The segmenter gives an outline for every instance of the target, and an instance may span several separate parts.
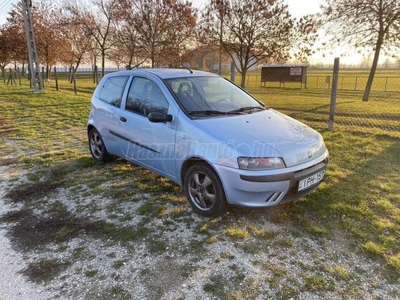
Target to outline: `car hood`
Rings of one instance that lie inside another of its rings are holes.
[[[282,157],[287,167],[293,166],[313,160],[325,154],[326,148],[322,137],[319,133],[302,123],[291,118],[272,109],[268,109],[263,111],[235,116],[208,118],[194,120],[197,125],[223,143],[231,147],[235,148],[238,156],[253,157]]]

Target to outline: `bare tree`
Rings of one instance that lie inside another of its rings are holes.
[[[176,1],[173,5],[174,13],[170,17],[169,23],[171,24],[168,29],[166,40],[168,45],[165,50],[163,57],[164,61],[174,66],[182,66],[182,62],[181,58],[188,46],[195,43],[195,35],[196,19],[195,15],[196,11],[189,2],[184,2]]]
[[[65,36],[68,43],[65,49],[65,54],[60,58],[60,62],[63,62],[69,65],[72,71],[72,75],[70,79],[71,83],[75,74],[81,63],[89,61],[89,55],[92,49],[93,45],[93,38],[90,33],[84,25],[78,23],[73,26],[73,31],[67,24],[74,23],[68,18],[66,18],[60,22],[69,30],[65,30]]]
[[[9,63],[19,61],[21,62],[25,60],[26,62],[27,56],[27,52],[25,48],[19,46],[25,42],[23,39],[24,36],[20,29],[10,25],[11,24],[7,23],[0,27],[0,68],[4,70],[4,69]],[[26,55],[24,56],[19,55],[18,51],[22,51],[22,53]]]
[[[316,15],[307,15],[298,19],[294,19],[294,25],[291,30],[289,35],[291,48],[290,52],[295,60],[303,63],[307,61],[309,56],[315,53],[315,52],[312,48],[318,36],[317,30],[320,26],[321,23],[318,21]]]
[[[2,35],[4,39],[4,44],[2,43],[3,54],[7,60],[7,64],[3,65],[3,67],[14,60],[14,63],[18,62],[23,64],[28,61],[28,51],[26,46],[25,33],[24,27],[22,25],[21,21],[23,22],[21,11],[22,10],[21,3],[16,4],[18,5],[13,5],[13,7],[9,13],[5,23],[2,27]]]
[[[241,86],[244,87],[246,73],[251,67],[264,60],[284,60],[289,58],[291,49],[293,49],[295,43],[301,43],[300,49],[303,54],[307,54],[315,38],[310,37],[302,39],[293,34],[294,26],[296,22],[289,13],[287,5],[284,4],[282,0],[233,0],[229,1],[223,0],[211,0],[202,15],[202,21],[200,27],[201,40],[206,44],[215,45],[221,44],[224,49],[229,55],[235,64],[236,68],[240,73],[242,77]],[[315,25],[312,19],[304,19],[298,22],[304,26],[296,34],[307,35],[315,32]]]
[[[211,43],[210,48],[214,48],[212,44],[218,45],[218,52],[219,56],[218,67],[218,72],[220,76],[222,72],[222,57],[224,50],[223,44],[224,30],[224,20],[228,15],[229,4],[229,0],[210,0],[206,9],[203,13],[202,18],[202,23],[200,26],[199,36],[200,40],[206,43]],[[215,36],[210,38],[207,33],[203,32],[203,29],[207,28],[207,26],[214,26],[213,30],[214,36],[218,30],[218,44],[215,44]],[[210,65],[209,68],[213,68]]]
[[[190,64],[191,68],[208,70],[212,72],[216,70],[216,67],[219,63],[219,51],[220,47],[217,45],[213,46],[205,45],[200,45],[195,48],[187,50],[184,55],[182,59]],[[223,53],[221,61],[229,61],[229,56]]]
[[[129,69],[138,67],[144,63],[147,59],[147,55],[140,46],[137,41],[138,37],[138,33],[133,25],[132,27],[129,22],[127,22],[125,18],[120,18],[116,23],[116,32],[117,32],[113,49],[110,52],[110,59],[119,65],[121,64],[125,66]]]
[[[82,2],[85,0],[77,0],[73,1],[64,1],[64,8],[70,13],[73,20],[74,20],[73,24],[76,25],[84,26],[86,31],[91,35],[100,51],[102,71],[102,77],[105,73],[105,66],[106,56],[108,52],[113,47],[115,28],[113,27],[113,23],[120,15],[120,11],[119,0],[92,0],[88,3]]]
[[[32,13],[34,20],[35,31],[38,53],[42,63],[46,66],[46,77],[50,80],[51,72],[51,67],[61,60],[67,46],[67,41],[63,31],[64,27],[60,26],[59,22],[61,15],[59,8],[54,3],[54,1],[46,0],[43,0],[32,6]]]
[[[172,55],[171,53],[175,53],[178,57],[185,44],[193,33],[193,29],[195,25],[195,10],[190,2],[183,2],[179,0],[151,0],[147,1],[139,0],[121,0],[122,11],[126,12],[124,15],[126,22],[135,29],[137,34],[136,43],[139,47],[141,53],[148,53],[148,57],[151,61],[151,67],[160,66],[167,63],[177,63],[171,61]]]
[[[127,0],[122,1],[123,8],[127,13],[125,16],[127,23],[135,29],[137,34],[136,44],[138,45],[151,61],[151,67],[155,67],[165,46],[165,33],[168,29],[168,14],[172,13],[169,7],[165,7],[162,0],[152,0],[150,1],[134,0],[135,1]]]
[[[347,44],[373,52],[374,56],[368,79],[363,96],[363,101],[368,101],[372,85],[378,64],[381,51],[391,54],[395,53],[395,47],[399,42],[398,38],[400,31],[400,0],[326,0],[326,5],[322,7],[323,11],[323,17],[326,22],[326,32],[332,36],[332,43],[337,44]]]
[[[40,62],[46,66],[46,75],[48,79],[50,76],[50,69],[59,59],[62,52],[65,47],[65,41],[64,36],[58,22],[60,17],[60,12],[51,0],[42,0],[39,2],[35,2],[31,9],[32,17],[33,21],[32,21],[35,32],[38,54]],[[16,61],[23,62],[27,61],[27,53],[23,22],[24,24],[21,6],[19,2],[10,12],[6,23],[9,30],[14,33],[10,37],[9,42],[13,43],[14,57],[13,57]]]

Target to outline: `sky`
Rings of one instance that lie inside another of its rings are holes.
[[[289,10],[292,15],[296,17],[300,17],[305,15],[314,13],[319,12],[320,5],[325,2],[322,0],[284,0],[285,3],[288,4]],[[203,8],[204,6],[209,0],[192,0],[193,5],[199,8]],[[0,1],[4,1],[5,0],[0,0]]]
[[[300,17],[306,14],[315,13],[319,11],[320,4],[322,0],[283,0],[288,4],[289,8],[291,14],[296,17]],[[8,12],[11,8],[11,4],[18,2],[20,0],[0,0],[0,24],[4,23],[7,16]],[[193,5],[199,8],[203,8],[209,0],[192,0]]]
[[[320,7],[324,2],[324,0],[283,0],[288,6],[290,12],[294,17],[299,18],[303,16],[308,14],[312,14],[316,13],[320,11]],[[5,23],[7,15],[11,8],[11,4],[18,2],[20,0],[0,0],[0,25]],[[314,64],[319,63],[324,63],[333,64],[334,55],[323,57],[317,54],[309,58],[310,63]],[[353,55],[351,54],[346,57],[341,58],[341,62],[350,64],[354,64],[358,63],[361,59],[361,57],[355,54]],[[202,9],[209,0],[191,0],[194,6]],[[36,0],[32,0],[33,2]]]

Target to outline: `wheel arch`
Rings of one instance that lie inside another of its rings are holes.
[[[191,157],[190,157],[185,160],[181,167],[180,178],[182,186],[184,185],[184,181],[186,173],[190,167],[194,165],[199,163],[203,163],[209,166],[214,172],[218,177],[222,185],[224,190],[225,190],[225,188],[223,182],[219,173],[211,163],[205,159],[201,157],[195,156]]]
[[[218,175],[218,174],[212,165],[206,160],[200,157],[193,156],[186,159],[182,165],[181,168],[180,176],[181,184],[184,185],[184,179],[187,171],[192,165],[200,163],[204,163],[206,164],[213,169],[216,174]]]
[[[87,129],[87,135],[89,136],[90,131],[94,128],[96,128],[94,125],[90,124],[88,124]]]

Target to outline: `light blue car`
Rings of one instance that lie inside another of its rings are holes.
[[[230,205],[253,207],[267,207],[294,200],[311,192],[324,179],[329,155],[321,135],[307,126],[262,104],[240,88],[220,76],[210,73],[185,69],[136,69],[108,74],[101,80],[92,97],[90,113],[87,128],[90,151],[95,161],[107,161],[113,156],[120,157],[166,177],[184,187],[188,199],[194,211],[200,215],[213,217],[224,213]]]

